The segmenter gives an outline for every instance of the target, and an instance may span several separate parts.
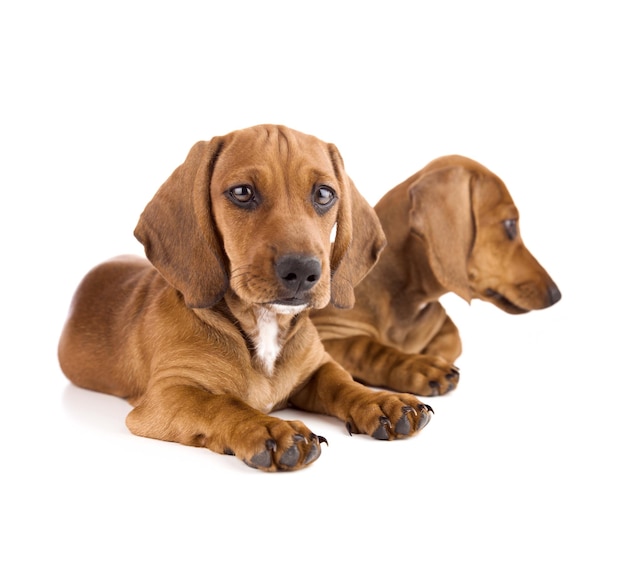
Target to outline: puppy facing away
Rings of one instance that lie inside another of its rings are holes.
[[[459,372],[453,363],[461,354],[461,341],[458,330],[438,300],[446,292],[453,292],[467,301],[476,298],[486,301],[511,314],[518,314],[550,307],[561,299],[561,294],[556,284],[523,244],[518,225],[519,213],[505,185],[500,178],[475,161],[461,156],[446,156],[437,159],[387,193],[375,207],[388,242],[375,268],[355,289],[356,305],[351,309],[326,308],[313,313],[312,317],[328,352],[358,380],[366,384],[427,396],[443,394],[455,388],[459,379]]]
[[[358,383],[326,353],[308,312],[331,304],[346,309],[354,304],[354,287],[375,263],[386,240],[374,212],[348,178],[336,146],[279,125],[259,125],[195,144],[184,161],[160,188],[142,213],[134,234],[144,246],[147,258],[124,256],[102,263],[89,272],[76,291],[58,347],[60,366],[70,381],[81,387],[125,398],[133,407],[127,418],[127,427],[137,435],[209,448],[215,452],[234,455],[250,466],[267,471],[301,469],[319,458],[323,440],[299,421],[288,421],[269,414],[287,406],[333,416],[345,422],[349,431],[389,440],[413,435],[428,423],[432,410],[411,394],[372,390]],[[335,241],[331,244],[331,232],[336,225]]]

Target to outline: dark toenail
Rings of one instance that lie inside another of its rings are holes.
[[[324,443],[328,446],[328,442],[325,437],[321,436],[317,436],[313,434],[312,434],[311,438],[313,439],[316,438],[319,444]]]

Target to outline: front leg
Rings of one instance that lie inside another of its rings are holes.
[[[225,394],[214,394],[200,387],[182,382],[177,384],[153,386],[129,414],[126,422],[130,431],[137,435],[206,448],[218,453],[234,455],[252,467],[267,471],[300,469],[316,460],[321,452],[320,443],[326,440],[314,434],[300,421],[286,421],[260,412],[236,397]]]
[[[333,361],[329,361],[321,366],[306,385],[290,398],[290,402],[293,406],[304,410],[333,416],[345,422],[349,432],[368,434],[374,438],[388,440],[411,436],[423,428],[431,419],[432,409],[418,400],[414,395],[387,391],[375,391],[356,382],[340,365]]]
[[[438,356],[446,359],[451,362],[457,361],[462,351],[462,345],[459,330],[448,315],[441,327],[431,340],[421,352],[424,355]]]
[[[459,370],[449,361],[439,356],[419,354],[407,354],[393,347],[385,345],[368,336],[356,336],[348,338],[324,340],[324,346],[330,355],[358,380],[368,385],[387,388],[392,390],[425,396],[440,395],[455,389],[459,380]]]

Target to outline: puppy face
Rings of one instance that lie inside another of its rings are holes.
[[[338,211],[344,192],[328,146],[314,137],[297,132],[273,128],[233,133],[228,137],[216,160],[210,184],[210,200],[215,223],[226,257],[231,288],[245,303],[265,305],[286,313],[307,307],[321,308],[329,304],[331,276],[331,232],[337,221]]]
[[[195,143],[182,163],[159,189],[143,211],[135,230],[135,236],[144,245],[147,257],[169,283],[182,294],[187,305],[192,308],[211,308],[231,289],[245,303],[269,306],[279,313],[296,313],[307,307],[320,308],[331,302],[342,309],[354,305],[354,286],[373,268],[386,242],[382,228],[375,213],[346,174],[341,156],[334,145],[279,125],[259,125]],[[331,246],[331,233],[336,223],[336,236]]]
[[[490,302],[508,313],[518,314],[551,306],[561,297],[558,289],[543,267],[539,264],[523,243],[519,227],[519,213],[505,185],[496,176],[481,176],[473,191],[473,208],[476,227],[476,236],[468,267],[469,281],[474,297]]]
[[[525,246],[520,235],[518,211],[508,190],[502,180],[479,163],[461,156],[444,156],[430,163],[409,187],[411,201],[410,222],[411,231],[420,238],[426,247],[428,262],[435,276],[443,287],[458,294],[469,302],[473,297],[490,302],[506,312],[516,314],[548,307],[559,301],[561,295],[555,283]]]

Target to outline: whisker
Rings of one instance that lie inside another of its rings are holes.
[[[249,289],[254,289],[255,282],[261,284],[262,284],[262,277],[256,274],[249,272],[244,272],[246,273],[241,273],[235,276],[231,276],[230,282],[232,287],[246,287]]]
[[[231,270],[231,276],[233,275],[245,273],[249,273],[249,270],[253,267],[252,264],[245,264],[247,265],[240,266]]]
[[[251,263],[238,267],[232,270],[230,276],[230,286],[235,292],[253,294],[255,298],[261,301],[269,301],[275,299],[276,296],[274,292],[273,286],[270,286],[266,277],[254,269],[256,269]]]
[[[241,266],[231,271],[230,278],[231,283],[240,279],[240,278],[244,278],[248,275],[251,275],[250,268],[252,268],[252,265],[247,265],[245,266]]]

